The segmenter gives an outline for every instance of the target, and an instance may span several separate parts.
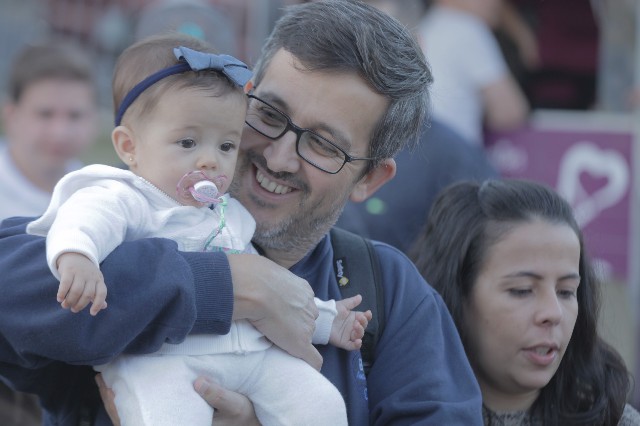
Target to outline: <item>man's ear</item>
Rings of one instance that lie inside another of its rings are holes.
[[[386,159],[360,179],[352,191],[349,199],[354,202],[361,202],[367,199],[383,185],[394,177],[396,173],[396,164],[394,159]]]
[[[114,148],[118,156],[124,163],[130,167],[135,166],[136,162],[135,140],[131,130],[127,127],[121,125],[114,128],[111,134],[111,137]]]

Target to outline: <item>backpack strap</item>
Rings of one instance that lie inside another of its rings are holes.
[[[356,308],[360,311],[372,310],[372,319],[369,323],[364,335],[361,350],[364,371],[367,375],[374,361],[375,348],[385,324],[383,295],[378,257],[370,241],[360,236],[339,228],[334,227],[330,232],[331,243],[333,248],[334,257],[333,262],[336,278],[343,298],[351,297],[358,294],[362,295],[362,303]]]

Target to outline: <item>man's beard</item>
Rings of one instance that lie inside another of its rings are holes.
[[[305,210],[304,203],[301,203],[300,209],[286,220],[279,223],[270,225],[256,224],[256,229],[253,240],[257,245],[266,250],[275,250],[289,252],[304,251],[305,254],[314,247],[330,229],[334,225],[341,213],[344,206],[332,209],[323,216],[314,215]]]

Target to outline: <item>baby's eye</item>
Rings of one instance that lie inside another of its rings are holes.
[[[193,148],[196,144],[196,142],[192,139],[183,139],[176,142],[183,148],[188,149]]]
[[[232,142],[226,142],[222,144],[221,143],[220,150],[224,152],[228,152],[232,151],[235,147],[235,144]]]

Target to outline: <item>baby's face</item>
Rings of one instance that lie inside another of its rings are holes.
[[[169,90],[162,97],[152,112],[148,114],[136,128],[135,136],[136,141],[135,164],[131,167],[132,171],[149,181],[168,195],[182,203],[198,206],[203,205],[194,200],[189,201],[178,197],[176,187],[181,178],[186,174],[193,171],[200,171],[210,179],[225,175],[224,184],[218,189],[221,194],[227,191],[234,174],[247,106],[245,96],[238,91],[221,96],[212,96],[211,92],[194,88]]]

